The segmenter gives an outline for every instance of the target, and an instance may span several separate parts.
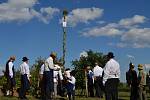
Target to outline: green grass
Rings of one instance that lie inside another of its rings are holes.
[[[128,92],[119,92],[119,100],[129,100],[130,93]],[[89,97],[87,98],[84,96],[76,96],[75,100],[98,100],[98,99],[94,97],[94,98]],[[18,100],[18,97],[10,97],[0,96],[0,100]],[[40,100],[38,99],[37,99],[32,96],[27,95],[29,96],[26,97],[30,100]],[[67,100],[67,98],[63,98],[61,97],[54,100],[59,100],[63,99]],[[148,100],[150,100],[150,95],[148,94],[147,93],[148,97]],[[105,100],[105,98],[104,98],[100,100]]]

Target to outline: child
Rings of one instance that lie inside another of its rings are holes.
[[[67,92],[67,93],[69,100],[75,100],[75,82],[76,80],[74,76],[74,72],[72,70],[70,73],[70,77],[68,77],[66,86]]]

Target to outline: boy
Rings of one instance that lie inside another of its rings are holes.
[[[75,100],[75,82],[76,80],[74,76],[74,72],[72,70],[70,73],[70,77],[67,77],[67,84],[66,85],[67,93],[69,100]]]

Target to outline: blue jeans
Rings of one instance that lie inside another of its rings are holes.
[[[26,93],[29,88],[30,88],[30,84],[28,78],[27,79],[27,74],[23,74],[25,75],[21,75],[21,87],[19,93],[19,97],[21,98],[25,98],[26,97]]]

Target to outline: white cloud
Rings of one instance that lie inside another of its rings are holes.
[[[54,14],[59,12],[59,9],[55,8],[48,7],[46,8],[42,8],[41,7],[40,12],[38,12],[34,10],[32,10],[32,14],[36,17],[41,21],[47,24],[48,24],[50,20],[53,16]]]
[[[118,43],[117,42],[116,46],[122,48],[127,47],[127,44],[122,42]],[[114,43],[114,45],[115,45],[115,44]]]
[[[37,0],[8,0],[8,1],[7,5],[8,3],[10,7],[18,8],[22,8],[31,7],[37,3],[39,1]]]
[[[130,59],[134,59],[135,57],[133,55],[127,54],[127,57]]]
[[[99,21],[96,23],[101,24],[107,23],[104,21]]]
[[[69,25],[74,26],[75,26],[79,23],[87,23],[91,20],[95,20],[97,18],[101,17],[103,13],[103,9],[92,7],[94,8],[80,8],[72,10],[72,12],[68,15],[68,19],[67,20]]]
[[[27,21],[31,20],[31,19],[36,17],[40,19],[38,20],[44,21],[42,22],[48,23],[50,18],[52,18],[52,17],[54,13],[60,11],[56,8],[53,8],[49,7],[45,8],[41,8],[41,11],[39,12],[34,10],[33,6],[38,3],[38,0],[8,0],[8,2],[0,4],[0,22],[4,22],[19,21]]]
[[[144,47],[142,46],[146,47],[144,46],[149,47],[150,45],[150,38],[149,40],[150,34],[150,28],[133,28],[135,29],[131,29],[125,33],[124,34],[121,38],[122,41],[130,41],[130,43],[133,43],[134,47]]]
[[[114,36],[119,35],[123,32],[116,28],[117,26],[117,24],[113,23],[110,24],[106,25],[107,26],[99,27],[95,27],[87,29],[84,31],[80,33],[84,36],[96,36],[94,37],[101,36]]]
[[[122,19],[119,21],[119,25],[125,26],[129,26],[137,24],[144,23],[146,21],[146,17],[144,16],[139,15],[135,15],[131,18],[128,18]]]
[[[28,7],[30,6],[28,6],[20,8],[20,6],[15,6],[14,2],[13,3],[11,2],[10,1],[18,1],[16,0],[11,0],[7,2],[9,3],[4,3],[0,4],[0,21],[4,21],[2,22],[7,21],[22,20],[28,20],[32,18],[34,16],[30,15],[29,8]]]
[[[140,24],[145,22],[147,21],[145,16],[138,15],[134,15],[132,18],[128,18],[122,19],[117,23],[110,23],[106,25],[101,27],[102,26],[97,26],[92,28],[86,29],[80,33],[84,36],[96,36],[94,37],[103,36],[118,36],[120,42],[114,43],[108,43],[108,45],[114,46],[115,44],[115,46],[123,48],[124,47],[143,48],[148,47],[149,49],[150,45],[150,38],[149,40],[150,34],[150,28],[142,28],[141,29]]]

